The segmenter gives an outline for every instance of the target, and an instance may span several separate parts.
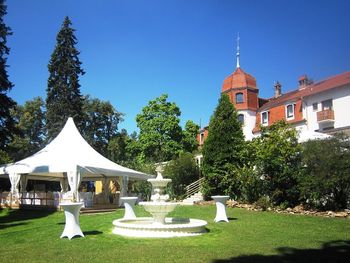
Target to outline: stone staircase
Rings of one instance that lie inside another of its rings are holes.
[[[192,205],[196,202],[203,201],[203,196],[201,192],[198,192],[192,195],[193,196],[188,197],[181,202],[181,205]]]
[[[200,193],[201,188],[204,178],[200,178],[200,179],[194,182],[187,186],[186,187],[186,199],[184,199],[181,203],[181,205],[192,205],[196,202],[203,201],[203,196],[201,192]]]

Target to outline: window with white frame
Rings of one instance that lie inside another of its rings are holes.
[[[288,104],[286,107],[286,118],[289,119],[294,119],[295,113],[295,104]]]
[[[314,111],[318,111],[318,103],[317,102],[312,104],[313,110]]]
[[[266,112],[262,112],[261,115],[261,124],[264,125],[268,125],[268,114],[269,116],[268,111],[264,111]]]

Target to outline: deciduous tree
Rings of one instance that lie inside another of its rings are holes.
[[[137,115],[136,120],[140,131],[138,143],[141,154],[141,159],[152,162],[156,162],[167,161],[178,155],[182,147],[181,143],[182,139],[182,130],[179,124],[180,120],[179,117],[181,113],[179,108],[175,103],[167,101],[168,95],[162,95],[154,100],[149,101],[148,105],[143,108],[141,113]]]
[[[255,146],[255,165],[259,175],[263,180],[266,187],[267,194],[274,205],[293,206],[298,204],[299,200],[299,195],[298,178],[302,170],[301,163],[301,148],[298,142],[297,131],[293,128],[283,121],[279,121],[268,127],[261,127],[261,136],[253,140],[252,144]]]
[[[193,151],[197,150],[198,146],[197,135],[199,130],[199,126],[192,121],[190,120],[188,121],[187,121],[185,125],[185,129],[183,131],[183,137],[182,142],[184,151],[192,153]]]
[[[329,139],[304,142],[302,159],[305,172],[300,179],[301,193],[302,201],[310,207],[325,210],[335,210],[348,208],[350,197],[350,142],[349,138],[342,134],[338,134]]]
[[[82,132],[85,138],[90,144],[92,146],[103,155],[108,156],[108,146],[112,138],[114,138],[117,134],[118,129],[118,125],[123,119],[123,114],[119,112],[114,108],[110,102],[106,101],[102,101],[96,98],[91,98],[87,95],[84,100],[84,104],[83,108],[85,124]]]
[[[21,159],[35,153],[36,152],[41,149],[44,145],[46,133],[45,124],[44,102],[41,97],[37,97],[32,100],[25,102],[24,106],[17,106],[15,110],[12,113],[17,121],[17,127],[20,133],[16,135],[10,145],[11,151],[11,155],[12,159],[17,160]]]

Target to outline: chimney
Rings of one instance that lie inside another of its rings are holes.
[[[275,90],[274,97],[277,98],[281,96],[282,95],[281,88],[282,87],[280,83],[278,82],[280,81],[276,81],[274,85]]]
[[[305,88],[309,85],[312,84],[312,80],[311,80],[306,76],[308,75],[304,75],[300,77],[299,77],[298,81],[299,85],[299,90],[301,90]]]

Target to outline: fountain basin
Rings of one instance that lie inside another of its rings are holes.
[[[165,218],[164,224],[155,224],[153,218],[147,217],[142,217],[134,219],[118,219],[113,221],[114,228],[113,231],[114,234],[131,237],[162,237],[166,238],[171,237],[177,237],[194,236],[199,235],[206,232],[205,226],[207,225],[207,222],[203,220],[186,218]]]
[[[152,214],[154,220],[153,220],[155,224],[164,224],[165,222],[165,218],[167,214],[174,210],[178,203],[164,202],[140,202],[139,205],[143,206],[146,211]]]

